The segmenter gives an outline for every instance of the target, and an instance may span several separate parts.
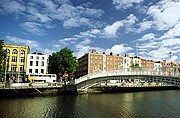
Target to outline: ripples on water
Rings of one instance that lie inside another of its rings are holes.
[[[51,96],[43,97],[17,98],[0,99],[0,117],[3,118],[61,118],[145,118],[145,117],[149,118],[160,117],[171,118],[180,117],[180,90],[170,90],[168,91],[159,91],[143,92],[121,93],[111,93],[95,94],[73,95],[62,95],[50,97]]]

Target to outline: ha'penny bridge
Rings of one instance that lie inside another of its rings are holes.
[[[147,82],[149,82],[149,86],[151,82],[162,84],[160,85],[175,86],[180,87],[180,75],[178,71],[176,72],[168,73],[170,72],[162,72],[138,71],[133,71],[127,72],[127,71],[125,72],[112,72],[106,73],[92,74],[81,77],[75,80],[75,83],[77,90],[85,89],[84,90],[89,88],[93,86],[95,86],[103,81],[103,82],[107,82],[109,80],[117,80],[117,82],[121,82],[116,84],[117,85],[122,86],[126,84],[127,85],[129,85],[126,87],[132,86],[134,85],[131,83],[124,83],[123,85],[122,80],[126,79],[135,80],[139,80]],[[148,84],[143,84],[146,85],[148,87],[149,87]],[[134,84],[136,86],[139,84]],[[153,86],[156,87],[158,86]],[[119,81],[120,79],[121,81]]]
[[[42,90],[44,91],[48,90],[55,89],[62,92],[76,93],[79,91],[86,91],[91,88],[96,86],[105,87],[113,86],[120,87],[154,87],[154,88],[162,86],[169,86],[180,87],[180,75],[179,71],[168,72],[146,71],[122,71],[120,72],[103,72],[90,74],[86,75],[74,80],[72,80],[68,82],[64,82],[46,83],[13,83],[9,86],[7,86],[3,83],[0,84],[0,90],[12,90],[17,93],[21,90],[34,90],[38,93],[43,93]],[[106,82],[111,80],[115,80],[118,82],[114,83],[108,83]],[[136,80],[142,81],[145,83],[137,83],[133,81]],[[126,82],[123,80],[129,80],[131,81],[126,83]]]

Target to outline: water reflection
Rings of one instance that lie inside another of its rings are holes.
[[[178,117],[180,114],[179,112],[180,106],[179,100],[180,96],[180,90],[173,90],[169,91],[160,91],[144,92],[122,93],[91,94],[77,95],[78,96],[72,95],[64,95],[49,97],[40,97],[22,98],[18,98],[0,99],[0,117],[5,118],[25,118],[23,117],[32,118],[36,117],[39,118],[51,117],[55,118],[64,117],[80,118],[84,117],[89,118],[94,117],[92,118],[126,117],[136,117],[140,118],[149,117]]]

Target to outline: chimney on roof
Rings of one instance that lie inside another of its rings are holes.
[[[112,57],[113,53],[113,52],[111,52],[110,54]]]
[[[125,54],[125,57],[129,57],[129,55],[127,54]]]
[[[94,49],[93,48],[92,53],[96,53],[96,49]]]
[[[38,51],[36,48],[36,55]]]

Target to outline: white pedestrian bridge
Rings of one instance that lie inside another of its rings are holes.
[[[83,76],[77,79],[75,79],[75,84],[77,88],[78,89],[91,87],[93,85],[97,84],[98,82],[110,80],[114,80],[131,79],[131,80],[136,79],[146,81],[153,82],[151,81],[162,83],[166,83],[166,84],[175,86],[180,87],[180,73],[178,71],[174,72],[167,72],[143,71],[123,71],[121,72],[105,72],[90,74]]]

